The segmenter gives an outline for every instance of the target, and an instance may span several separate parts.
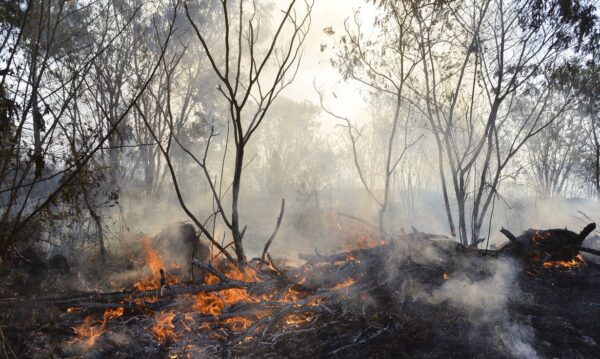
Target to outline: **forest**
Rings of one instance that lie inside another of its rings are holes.
[[[271,357],[590,358],[598,356],[600,337],[600,241],[600,127],[600,1],[589,0],[0,0],[0,358],[111,357],[192,358]]]

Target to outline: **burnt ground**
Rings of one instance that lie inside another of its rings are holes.
[[[410,243],[402,242],[349,252],[341,256],[311,258],[304,267],[286,269],[287,278],[302,272],[304,290],[314,296],[333,291],[331,285],[350,277],[357,281],[341,295],[331,298],[304,312],[300,322],[280,318],[263,326],[258,325],[250,332],[218,322],[188,322],[189,306],[184,299],[175,297],[126,309],[123,316],[107,322],[105,330],[92,345],[85,345],[74,330],[89,314],[103,316],[96,308],[67,313],[64,306],[35,303],[35,297],[64,293],[66,288],[84,275],[75,271],[70,274],[59,274],[52,270],[26,274],[12,269],[3,271],[2,297],[20,296],[31,298],[27,303],[1,304],[0,357],[38,358],[89,357],[142,357],[151,358],[182,357],[264,357],[413,358],[513,358],[517,357],[568,358],[592,358],[600,356],[600,266],[590,262],[571,268],[531,268],[513,259],[482,255],[452,244],[414,240]],[[158,312],[175,307],[175,315],[172,322],[176,337],[161,341],[151,330]],[[119,271],[120,265],[104,271]]]
[[[600,265],[589,262],[583,268],[571,270],[562,270],[554,268],[543,270],[533,275],[525,273],[520,275],[519,285],[523,292],[531,298],[526,302],[513,304],[514,313],[530,323],[535,330],[534,348],[545,357],[574,358],[594,358],[600,356]]]
[[[382,311],[379,307],[375,316],[347,314],[341,318],[336,315],[327,315],[318,322],[327,324],[315,324],[316,330],[308,330],[283,334],[287,340],[278,340],[274,346],[264,342],[250,349],[258,356],[281,355],[297,358],[310,357],[373,358],[505,358],[526,357],[557,358],[596,358],[600,356],[600,265],[587,263],[581,267],[568,269],[558,268],[521,269],[516,278],[514,291],[521,291],[509,301],[506,310],[477,313],[481,318],[476,317],[466,308],[459,308],[446,302],[432,304],[427,300],[411,299],[390,308],[389,302],[398,302],[397,298],[390,298],[388,293],[372,294],[370,299],[377,298],[371,305],[388,308]],[[531,350],[518,348],[522,341],[531,346]],[[346,313],[356,313],[365,308],[354,308]],[[512,332],[505,331],[513,327],[519,328]]]

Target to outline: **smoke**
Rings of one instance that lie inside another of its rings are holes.
[[[493,348],[492,353],[505,353],[507,357],[524,358],[538,358],[533,344],[536,340],[534,330],[525,319],[521,318],[515,309],[516,305],[527,303],[529,297],[523,294],[519,286],[519,277],[523,270],[519,263],[511,259],[477,255],[472,252],[458,249],[456,243],[445,240],[432,241],[418,238],[416,234],[411,237],[404,237],[394,243],[395,252],[386,268],[385,279],[392,283],[402,283],[394,289],[394,297],[400,312],[406,311],[409,306],[432,305],[435,309],[418,309],[418,313],[424,312],[424,315],[435,315],[437,308],[446,308],[457,315],[468,324],[459,326],[464,332],[464,342],[476,348],[480,347]],[[453,327],[444,318],[426,318],[427,323],[439,321],[440,328]],[[417,269],[411,270],[416,265]]]
[[[521,269],[512,261],[508,259],[495,259],[487,258],[482,260],[467,261],[465,265],[457,271],[449,274],[449,277],[440,288],[434,289],[430,294],[429,300],[434,304],[447,303],[452,307],[463,312],[473,325],[473,331],[470,335],[483,335],[479,330],[483,327],[494,328],[493,332],[502,348],[509,351],[515,358],[538,358],[537,354],[531,343],[534,339],[534,331],[529,325],[517,322],[512,319],[509,310],[510,304],[525,300],[518,286],[517,276]],[[480,272],[487,272],[481,277]]]

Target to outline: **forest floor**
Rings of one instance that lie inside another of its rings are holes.
[[[171,275],[175,269],[158,278],[153,269],[137,270],[152,265],[124,257],[105,265],[92,265],[68,271],[55,268],[34,272],[16,263],[10,267],[3,265],[0,286],[0,357],[50,358],[73,357],[144,357],[148,358],[203,357],[321,357],[362,358],[366,357],[483,358],[496,357],[589,358],[598,357],[600,344],[600,265],[583,261],[566,265],[532,267],[511,258],[477,253],[449,242],[409,237],[328,256],[317,255],[305,256],[306,264],[299,267],[280,267],[276,275],[263,268],[249,276],[229,271],[218,282],[231,284],[235,288],[201,294],[169,295],[172,288],[189,288],[190,282]],[[156,288],[156,297],[136,301],[132,297],[104,302],[101,295],[78,305],[75,300],[51,303],[46,297],[63,298],[94,292],[93,288],[140,291]],[[128,271],[140,274],[137,278],[118,274]],[[257,281],[257,287],[241,284]]]

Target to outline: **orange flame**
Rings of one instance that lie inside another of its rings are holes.
[[[124,307],[120,307],[115,309],[106,309],[103,316],[103,320],[96,319],[94,315],[91,315],[84,318],[83,322],[80,326],[73,328],[78,335],[80,340],[82,340],[86,345],[90,347],[94,345],[99,337],[105,332],[106,326],[108,320],[118,318],[124,314]]]
[[[284,319],[285,323],[288,325],[299,325],[304,324],[310,322],[311,317],[305,314],[304,315],[296,314],[288,314]]]
[[[159,288],[161,284],[161,270],[168,268],[157,252],[153,249],[149,240],[144,240],[143,243],[144,249],[146,256],[145,260],[147,266],[152,273],[152,277],[141,280],[134,284],[135,288],[141,291],[155,289]],[[167,284],[176,284],[178,281],[178,277],[173,275],[167,274],[165,279]]]
[[[296,301],[300,298],[303,293],[299,290],[298,290],[293,287],[289,287],[284,296],[282,301],[287,302],[292,302]],[[304,281],[304,280],[305,279],[301,280]]]
[[[104,331],[104,325],[98,320],[93,317],[95,316],[88,316],[84,318],[83,322],[80,326],[73,328],[79,337],[86,345],[90,347],[94,345],[99,337]]]
[[[177,341],[177,336],[174,330],[175,328],[173,321],[175,314],[174,312],[160,312],[155,315],[154,320],[154,324],[152,328],[152,331],[161,345],[165,345],[170,342]]]
[[[352,278],[349,278],[347,279],[333,287],[334,290],[338,289],[342,289],[350,286],[356,283],[356,280]]]
[[[546,268],[557,268],[570,269],[579,267],[585,263],[584,259],[581,255],[577,255],[575,258],[569,261],[547,261],[543,263],[543,267]]]
[[[249,295],[245,289],[236,289],[224,290],[220,292],[220,297],[213,293],[198,293],[195,297],[195,301],[192,306],[192,308],[204,314],[213,315],[218,315],[222,313],[225,305],[229,306],[241,302],[256,302],[258,299]],[[236,267],[230,267],[224,271],[229,278],[240,281],[253,282],[259,281],[257,274],[252,268],[247,267],[243,271]],[[204,278],[205,284],[211,285],[220,282],[219,278],[213,274],[207,273]]]

